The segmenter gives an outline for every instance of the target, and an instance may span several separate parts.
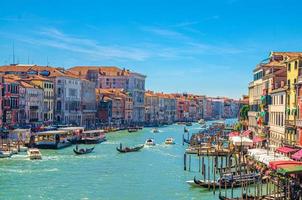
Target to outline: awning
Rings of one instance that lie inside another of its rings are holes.
[[[250,139],[246,137],[236,136],[232,137],[230,137],[230,141],[235,145],[238,146],[242,146],[240,145],[245,146],[251,146],[253,145],[253,141]]]
[[[280,161],[275,161],[269,162],[269,167],[274,170],[276,170],[282,166],[285,165],[299,165],[301,164],[302,166],[302,162],[293,161],[287,160],[288,161],[284,160],[278,160]]]
[[[275,150],[278,152],[288,154],[288,153],[292,153],[298,151],[298,149],[294,149],[289,147],[280,147]]]
[[[242,135],[245,136],[249,137],[249,135],[253,132],[251,130],[247,130],[243,132]]]
[[[266,139],[262,138],[261,138],[257,136],[254,136],[253,141],[253,143],[258,143],[263,141],[264,140]]]
[[[277,173],[279,173],[283,175],[294,174],[301,174],[302,172],[302,163],[298,164],[293,164],[285,165],[281,166],[278,170],[277,168]]]
[[[291,158],[295,160],[300,160],[302,157],[302,149],[292,155]]]
[[[239,132],[235,131],[228,134],[229,137],[239,136]]]

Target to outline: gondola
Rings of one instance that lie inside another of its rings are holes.
[[[190,140],[183,138],[184,142],[185,143],[190,144]]]
[[[123,149],[121,144],[120,147],[116,147],[116,150],[121,153],[136,152],[140,150],[145,146],[143,145],[142,145],[134,147],[124,147]]]
[[[259,174],[245,174],[243,175],[229,175],[223,176],[221,180],[219,178],[217,181],[209,180],[197,180],[195,176],[194,178],[194,182],[197,186],[204,187],[208,188],[206,187],[214,188],[214,186],[218,188],[221,183],[221,187],[231,188],[232,187],[234,188],[241,187],[242,183],[246,183],[247,182],[251,184],[255,182],[260,176]]]
[[[236,197],[238,198],[228,198],[224,196],[223,197],[220,193],[219,195],[219,199],[222,200],[242,200],[240,199],[248,200],[252,200],[257,199],[253,196],[251,196],[249,195],[243,194],[242,198]],[[258,197],[259,199],[261,198],[259,197]]]
[[[84,148],[80,149],[73,149],[74,153],[78,155],[87,154],[93,152],[93,151],[95,147],[91,147],[93,148],[88,148],[82,149]]]

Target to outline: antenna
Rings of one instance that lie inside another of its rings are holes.
[[[47,55],[47,57],[47,68],[49,64],[48,57]]]
[[[13,63],[11,64],[15,64],[15,54],[14,45],[14,41],[13,43],[13,50],[12,48],[13,54]]]

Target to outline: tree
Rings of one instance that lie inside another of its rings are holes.
[[[248,118],[249,106],[247,105],[245,105],[241,107],[240,112],[240,119],[243,120],[248,120]]]

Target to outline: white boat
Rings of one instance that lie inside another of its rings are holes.
[[[32,149],[28,149],[27,153],[31,161],[32,160],[38,160],[42,159],[42,155],[40,151],[38,150],[40,149],[34,148],[30,148]]]
[[[145,145],[150,146],[154,146],[155,144],[155,143],[154,139],[149,138],[149,139],[146,140]]]
[[[205,124],[205,120],[203,119],[201,119],[197,122],[202,125]]]
[[[155,133],[159,133],[159,130],[156,128],[155,128],[151,130],[153,131],[151,132]]]
[[[19,148],[19,152],[27,152],[28,148],[25,146],[20,146]]]
[[[175,144],[175,142],[173,138],[171,137],[170,137],[165,140],[165,144]]]
[[[0,158],[7,158],[12,156],[12,153],[8,151],[0,151]]]

